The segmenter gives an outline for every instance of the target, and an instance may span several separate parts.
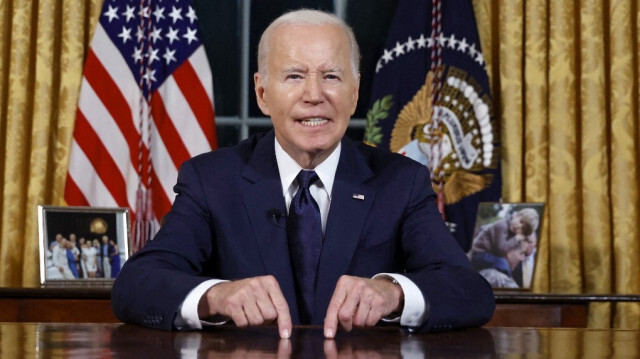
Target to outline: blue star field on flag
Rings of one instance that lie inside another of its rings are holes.
[[[150,85],[151,92],[155,91],[173,71],[181,65],[201,44],[198,36],[197,19],[195,12],[189,1],[175,0],[156,0],[130,1],[126,3],[122,1],[108,0],[99,21],[113,42],[122,54],[138,83],[142,80],[144,95],[148,98]]]

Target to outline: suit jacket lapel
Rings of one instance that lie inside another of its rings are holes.
[[[278,280],[282,291],[290,307],[293,323],[299,322],[298,317],[295,288],[288,247],[285,222],[286,208],[274,150],[274,135],[273,130],[258,142],[247,165],[243,171],[242,176],[250,182],[243,194],[244,204],[253,229],[266,273],[274,275]]]
[[[343,139],[340,158],[334,182],[324,241],[319,264],[316,294],[314,304],[314,324],[321,324],[337,281],[339,277],[347,271],[355,250],[368,213],[375,197],[375,191],[363,183],[374,175],[353,143],[347,139]]]

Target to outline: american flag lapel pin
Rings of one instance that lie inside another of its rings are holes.
[[[362,200],[366,199],[364,198],[366,197],[362,194],[358,194],[354,193],[352,196],[353,199]]]

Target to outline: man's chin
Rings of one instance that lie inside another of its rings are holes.
[[[340,141],[340,137],[336,139],[334,136],[329,137],[325,136],[322,137],[318,136],[309,136],[303,141],[301,141],[301,148],[304,148],[306,152],[323,152],[334,149]]]

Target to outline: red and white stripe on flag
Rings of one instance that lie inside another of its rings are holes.
[[[140,249],[159,227],[160,220],[169,210],[175,196],[172,189],[176,181],[179,167],[187,159],[217,147],[211,70],[203,47],[198,38],[197,18],[189,0],[180,0],[162,3],[156,0],[106,0],[87,56],[80,93],[65,189],[65,200],[70,205],[102,207],[130,207],[134,242],[134,251]]]

